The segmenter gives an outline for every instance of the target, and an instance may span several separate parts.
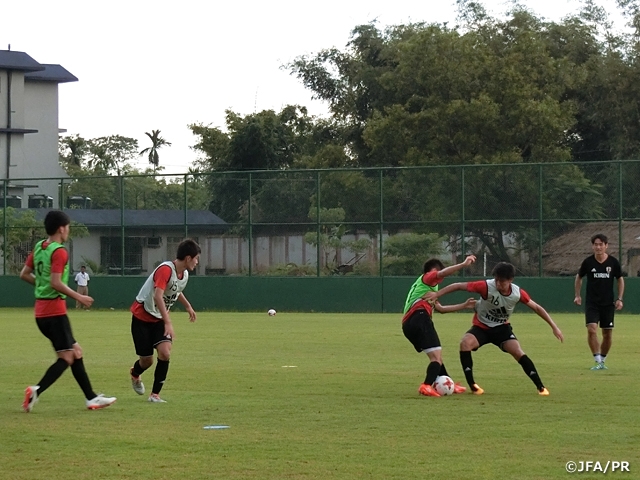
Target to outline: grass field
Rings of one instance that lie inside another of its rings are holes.
[[[477,479],[541,479],[568,478],[565,466],[568,461],[628,461],[631,471],[606,475],[623,478],[640,478],[639,381],[640,321],[631,315],[618,315],[608,371],[592,371],[582,314],[553,316],[565,335],[564,345],[556,340],[547,324],[533,314],[515,314],[514,330],[552,395],[542,398],[515,360],[489,344],[474,355],[476,380],[485,390],[483,397],[466,394],[440,398],[421,397],[416,393],[426,366],[426,355],[417,354],[402,334],[398,315],[278,313],[275,318],[263,313],[199,313],[198,323],[190,324],[184,312],[173,313],[176,336],[168,379],[162,394],[167,404],[151,404],[131,390],[128,371],[135,358],[129,331],[130,315],[123,311],[69,312],[75,335],[85,352],[85,363],[95,390],[119,397],[117,403],[108,409],[89,412],[69,370],[45,393],[30,415],[21,411],[23,389],[38,381],[55,358],[47,340],[38,332],[31,310],[0,309],[4,340],[0,358],[0,478],[5,479],[407,479],[430,478]],[[435,320],[444,348],[444,358],[451,376],[464,383],[457,352],[458,341],[470,323],[470,314],[437,315]],[[204,425],[229,425],[227,430],[204,430]],[[598,472],[577,474],[582,479],[604,477]],[[153,375],[149,370],[142,378],[150,389]]]

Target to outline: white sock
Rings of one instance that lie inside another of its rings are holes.
[[[597,353],[599,354],[594,354],[594,359],[596,363],[601,363],[603,361],[602,358],[601,354]]]

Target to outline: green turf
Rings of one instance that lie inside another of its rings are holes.
[[[552,395],[542,398],[512,358],[489,344],[474,355],[476,380],[487,392],[482,397],[467,394],[427,399],[416,394],[426,366],[426,355],[416,353],[403,336],[398,315],[368,314],[314,314],[200,313],[198,322],[190,325],[184,312],[174,313],[176,337],[168,380],[162,393],[168,404],[151,404],[131,390],[128,371],[135,358],[129,332],[130,314],[116,311],[70,312],[74,333],[85,352],[85,365],[96,390],[119,398],[108,410],[86,411],[81,393],[69,371],[43,395],[31,414],[21,412],[23,388],[37,382],[55,358],[46,339],[38,332],[30,310],[0,310],[4,341],[0,356],[0,479],[203,479],[407,479],[430,478],[481,479],[538,479],[567,478],[565,464],[569,461],[629,461],[631,473],[614,474],[622,478],[639,478],[640,454],[638,362],[640,322],[631,315],[618,315],[608,371],[589,371],[592,364],[581,314],[553,316],[565,335],[565,344],[558,342],[545,322],[534,315],[516,314],[513,319],[514,330]],[[463,380],[457,353],[457,342],[470,323],[470,314],[437,315],[435,321],[443,343],[445,363],[455,380]],[[203,430],[204,425],[230,425],[228,430]],[[154,375],[149,371],[142,377],[149,389]],[[582,474],[578,478],[602,478],[602,474]]]

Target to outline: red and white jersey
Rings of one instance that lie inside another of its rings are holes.
[[[510,317],[514,310],[517,302],[527,303],[532,299],[523,289],[512,283],[510,293],[506,295],[501,294],[496,287],[495,279],[490,280],[475,282],[470,282],[467,287],[467,290],[481,294],[481,298],[475,305],[475,313],[473,323],[482,328],[493,328],[504,324],[508,324]]]
[[[163,288],[163,301],[168,312],[186,286],[188,281],[188,272],[186,269],[180,277],[176,271],[175,264],[171,261],[167,261],[160,264],[147,279],[141,288],[131,309],[132,313],[141,320],[146,321],[161,321],[162,317],[156,306],[154,297],[155,287]]]

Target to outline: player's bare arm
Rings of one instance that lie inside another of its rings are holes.
[[[32,285],[35,285],[35,278],[33,274],[33,270],[29,267],[25,265],[22,269],[20,274],[20,278],[24,281]]]
[[[577,306],[581,305],[581,294],[582,278],[581,278],[578,273],[575,278],[574,287],[574,291],[575,293],[574,298],[574,302]]]
[[[621,310],[623,307],[623,302],[625,286],[624,279],[622,276],[617,279],[617,283],[618,295],[616,302],[615,301],[616,310]]]
[[[190,322],[195,322],[196,320],[196,313],[186,298],[181,292],[177,300],[185,307],[185,308],[187,312],[189,315]]]
[[[443,306],[438,301],[434,305],[435,310],[441,313],[450,313],[458,311],[465,309],[473,309],[475,305],[476,301],[474,298],[469,298],[463,303],[452,305]]]
[[[461,290],[465,290],[466,292],[467,286],[467,282],[457,282],[459,283],[454,283],[443,288],[436,292],[427,292],[422,298],[430,302],[435,302],[439,298],[451,292]]]
[[[447,267],[441,270],[437,273],[438,278],[443,278],[449,276],[465,267],[470,265],[476,261],[475,255],[468,255],[464,261],[458,264]]]
[[[51,272],[51,287],[55,290],[62,294],[67,296],[79,302],[83,305],[87,307],[91,307],[94,301],[92,297],[84,295],[78,293],[63,282],[61,278],[62,274],[61,273]]]
[[[175,337],[175,335],[169,313],[165,305],[163,297],[164,290],[155,286],[154,293],[154,300],[157,308],[161,315],[162,319],[164,323],[165,329],[164,336],[170,336],[173,340]]]
[[[536,313],[540,317],[551,327],[555,337],[559,339],[562,343],[565,340],[561,331],[557,326],[548,313],[543,307],[532,300],[525,304]]]

